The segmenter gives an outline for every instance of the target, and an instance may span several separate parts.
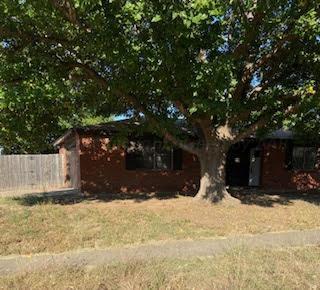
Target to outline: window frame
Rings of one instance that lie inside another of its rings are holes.
[[[292,149],[292,169],[296,171],[315,171],[317,168],[317,155],[318,147],[316,146],[308,146],[294,145]],[[314,163],[312,168],[307,168],[306,164],[308,164],[307,160],[306,162],[307,157],[307,153],[309,149],[313,149],[315,152]],[[303,151],[303,162],[302,167],[296,165],[295,159],[296,161],[295,154],[295,150],[297,150],[298,149],[302,149]]]
[[[157,161],[156,159],[157,155],[165,154],[162,152],[157,152],[156,149],[157,148],[156,145],[159,144],[160,144],[160,148],[163,148],[163,144],[165,144],[161,141],[154,141],[153,144],[153,151],[154,159],[153,166],[153,170],[168,171],[172,171],[174,167],[173,164],[174,159],[173,152],[173,148],[171,145],[170,148],[167,150],[169,154],[168,154],[170,157],[170,167],[168,168],[160,168],[156,167],[157,163]]]
[[[168,151],[170,159],[170,166],[169,168],[165,168],[157,167],[157,156],[162,154],[161,153],[160,149],[157,153],[156,147],[157,149],[157,144],[160,144],[160,148],[163,148],[164,141],[154,140],[150,142],[152,144],[150,148],[152,152],[152,162],[152,168],[144,167],[139,167],[135,166],[134,169],[129,169],[127,170],[147,171],[173,171],[174,169],[174,149],[171,145]],[[144,150],[146,143],[144,145],[144,141],[141,141],[142,150]],[[128,155],[128,151],[126,149],[126,156]],[[128,161],[126,157],[126,159],[126,164]],[[145,140],[145,141],[149,141],[150,140]],[[135,153],[138,154],[140,153]]]

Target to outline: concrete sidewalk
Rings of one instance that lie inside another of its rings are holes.
[[[297,231],[258,234],[260,235],[249,235],[235,236],[223,238],[195,240],[186,240],[170,241],[133,247],[127,247],[116,249],[86,249],[55,254],[40,254],[29,256],[19,256],[15,255],[9,256],[2,256],[0,259],[0,275],[42,270],[49,268],[62,267],[76,267],[105,265],[118,262],[126,262],[134,260],[147,260],[155,258],[185,258],[217,255],[237,247],[244,247],[249,249],[262,248],[270,248],[300,246],[313,245],[320,245],[320,228],[315,230]]]

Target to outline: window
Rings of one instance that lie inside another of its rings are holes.
[[[293,167],[294,169],[303,170],[310,170],[315,169],[316,162],[317,148],[315,147],[294,147],[293,150],[293,160],[292,158],[293,163]]]
[[[163,143],[158,141],[154,142],[146,141],[141,142],[132,142],[127,150],[126,157],[126,168],[129,170],[143,169],[152,170],[180,170],[182,161],[182,152],[180,149],[168,148],[163,145]]]

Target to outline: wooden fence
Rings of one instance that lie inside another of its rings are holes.
[[[63,188],[65,184],[65,178],[63,170],[63,157],[58,154],[51,154],[47,155],[4,155],[0,156],[0,192],[12,191],[35,190],[45,191],[48,190]]]

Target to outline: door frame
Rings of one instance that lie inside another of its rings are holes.
[[[262,149],[259,147],[253,147],[252,149],[251,147],[249,154],[250,160],[249,169],[249,173],[248,186],[253,187],[257,187],[261,186],[262,165]],[[256,168],[256,170],[258,170],[259,174],[258,172],[257,182],[258,180],[257,184],[251,184],[250,180],[253,173],[252,174],[252,169],[253,157],[255,158],[259,158],[259,163]],[[257,157],[255,156],[251,156],[256,153],[254,152],[259,152],[259,156]]]

